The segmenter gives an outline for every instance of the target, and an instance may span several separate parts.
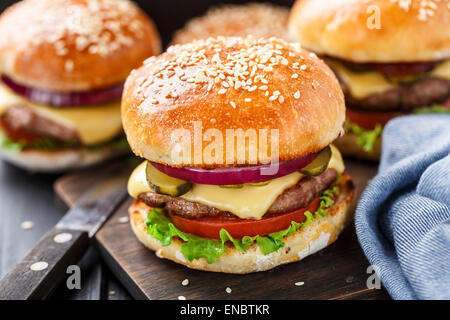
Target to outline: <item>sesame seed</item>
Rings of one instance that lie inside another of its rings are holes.
[[[188,286],[189,284],[189,279],[185,279],[180,283],[184,286]]]
[[[296,79],[298,78],[298,73],[297,75],[296,73],[292,75],[291,78]]]
[[[118,220],[119,223],[123,224],[129,222],[129,220],[128,216],[122,216],[124,217],[120,217]]]
[[[303,286],[304,284],[304,282],[295,282],[295,286]]]
[[[268,86],[266,85],[264,85],[257,88],[260,90],[267,90],[268,88]]]
[[[251,102],[252,101],[251,98],[245,98],[245,102]]]
[[[229,287],[228,286],[225,290],[227,294],[230,294],[232,291],[233,290]]]
[[[68,72],[72,72],[74,69],[74,64],[73,60],[67,60],[65,63],[65,70]]]
[[[231,100],[230,105],[234,108],[236,108],[236,104],[232,101]]]
[[[222,89],[219,90],[218,93],[219,94],[221,95],[226,93],[227,90],[222,88]]]
[[[283,101],[285,101],[283,96],[281,94],[278,99],[279,103],[281,103],[281,104],[285,102]]]
[[[34,226],[34,222],[30,221],[25,221],[23,222],[22,222],[20,226],[21,226],[21,228],[25,230],[29,230],[33,228]]]
[[[297,99],[301,98],[300,97],[300,92],[298,91],[297,90],[294,94],[294,98]]]
[[[300,70],[306,70],[307,68],[307,67],[304,63],[301,67],[300,65]]]
[[[186,297],[184,296],[178,296],[178,300],[186,300]]]

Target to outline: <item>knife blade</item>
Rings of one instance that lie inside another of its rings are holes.
[[[126,185],[130,171],[128,167],[116,162],[105,169],[98,182],[91,186],[79,199],[76,203],[56,225],[53,229],[44,235],[34,247],[26,255],[0,282],[0,300],[31,300],[44,299],[49,296],[66,275],[68,266],[77,263],[89,246],[91,239],[107,219],[124,200],[127,196]]]

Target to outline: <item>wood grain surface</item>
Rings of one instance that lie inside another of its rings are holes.
[[[366,282],[369,276],[366,271],[369,265],[357,241],[353,225],[349,226],[335,243],[316,254],[296,263],[285,265],[269,271],[245,275],[232,275],[192,270],[167,260],[159,259],[149,250],[140,244],[132,232],[128,223],[121,223],[120,218],[129,216],[127,210],[133,199],[128,199],[117,211],[97,234],[96,239],[102,257],[108,266],[135,299],[176,299],[181,295],[189,299],[336,299],[390,299],[384,289],[367,289]],[[90,170],[59,178],[55,184],[55,190],[69,205],[73,204],[86,187],[94,181],[98,172]],[[347,161],[347,167],[356,185],[358,198],[367,182],[376,174],[377,165],[353,161]],[[180,283],[187,278],[191,283],[185,287]],[[226,286],[233,290],[229,295],[225,291]],[[295,282],[304,282],[303,286],[295,286]]]

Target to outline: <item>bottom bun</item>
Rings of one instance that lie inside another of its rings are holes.
[[[358,159],[374,161],[378,162],[380,158],[381,154],[381,150],[382,140],[379,136],[375,142],[373,150],[369,152],[364,151],[357,143],[357,135],[353,133],[346,133],[343,137],[336,139],[333,143],[340,151],[344,156],[349,157],[353,157]]]
[[[155,252],[158,257],[168,259],[191,268],[200,270],[226,273],[243,274],[268,270],[283,264],[294,262],[313,254],[334,242],[338,236],[353,216],[352,203],[354,188],[352,181],[344,178],[339,185],[341,190],[334,206],[328,209],[329,217],[314,219],[311,224],[285,239],[285,246],[277,251],[266,255],[261,252],[257,244],[253,244],[244,254],[229,244],[224,254],[212,264],[208,264],[204,258],[191,261],[186,260],[181,252],[182,241],[174,236],[170,245],[163,247],[158,240],[147,234],[145,220],[151,208],[141,201],[137,201],[129,208],[131,226],[138,239],[147,247]]]
[[[5,160],[16,166],[32,172],[55,173],[84,168],[114,157],[126,153],[126,149],[119,149],[119,148],[106,145],[95,149],[90,149],[84,148],[52,151],[30,150],[16,152],[3,149],[0,148],[0,156]]]

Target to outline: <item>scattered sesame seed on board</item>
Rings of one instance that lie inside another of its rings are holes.
[[[186,300],[186,297],[184,296],[178,296],[178,300]]]
[[[295,286],[303,286],[304,284],[304,282],[295,282]]]
[[[20,225],[23,230],[31,230],[34,226],[34,222],[30,221],[25,221],[20,224],[22,225]]]
[[[182,286],[188,286],[189,284],[189,279],[185,279],[181,282]]]
[[[129,220],[128,216],[125,216],[118,218],[118,222],[122,224],[130,222],[129,221]]]
[[[230,294],[232,291],[233,290],[229,287],[228,286],[225,290],[227,294]]]

